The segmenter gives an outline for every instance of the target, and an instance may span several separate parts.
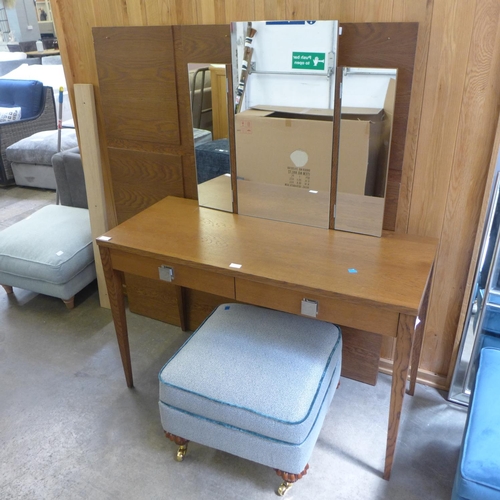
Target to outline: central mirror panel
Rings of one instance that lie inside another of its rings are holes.
[[[231,24],[233,77],[235,101],[235,141],[238,211],[241,214],[325,228],[329,228],[329,215],[332,166],[333,120],[335,96],[335,78],[338,30],[338,21],[262,21],[253,23],[239,22]]]

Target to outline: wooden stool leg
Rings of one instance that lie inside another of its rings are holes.
[[[2,285],[2,286],[5,290],[7,294],[12,294],[13,292],[13,287],[8,285]]]
[[[70,310],[74,308],[74,296],[69,299],[65,300],[63,298],[63,301],[67,308],[68,309]]]
[[[293,474],[289,473],[276,469],[275,470],[278,476],[280,476],[283,480],[283,481],[276,492],[277,496],[282,496],[286,494],[286,493],[291,487],[294,483],[300,479],[305,475],[306,475],[309,468],[309,466],[307,463],[305,467],[301,473],[297,474]]]
[[[165,436],[179,446],[176,456],[176,461],[181,462],[183,461],[185,456],[187,452],[187,446],[189,442],[189,440],[187,440],[178,436],[172,434],[166,431],[165,432]]]

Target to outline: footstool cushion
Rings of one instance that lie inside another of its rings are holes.
[[[68,300],[96,278],[89,214],[87,209],[56,205],[49,205],[39,210],[26,219],[22,220],[0,232],[0,284],[16,287]]]
[[[217,308],[160,371],[160,412],[163,428],[170,433],[278,469],[297,474],[302,472],[309,459],[340,377],[342,341],[339,328],[329,323],[272,310],[243,304],[224,304]]]

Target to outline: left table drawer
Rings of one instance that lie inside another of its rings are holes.
[[[139,276],[159,280],[159,267],[165,265],[172,268],[174,276],[171,282],[172,284],[213,294],[228,298],[235,299],[235,291],[234,278],[214,272],[196,268],[180,264],[175,264],[168,261],[168,259],[158,259],[132,254],[118,250],[111,250],[111,255],[112,265],[114,269]]]

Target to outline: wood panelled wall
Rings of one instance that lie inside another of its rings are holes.
[[[438,237],[440,241],[430,301],[420,373],[421,380],[447,387],[454,363],[457,333],[461,334],[460,311],[464,296],[498,117],[500,96],[500,1],[494,0],[318,0],[117,0],[51,0],[70,94],[74,83],[92,83],[99,93],[91,28],[95,26],[130,26],[184,24],[217,24],[240,20],[284,19],[337,19],[341,22],[420,22],[420,28],[396,229],[414,234]],[[111,224],[114,219],[109,173],[105,167],[103,173],[108,199],[108,214]],[[101,146],[104,168],[107,164],[106,150]],[[390,345],[385,345],[383,355],[390,358]],[[98,119],[102,125],[102,110],[98,107]]]

